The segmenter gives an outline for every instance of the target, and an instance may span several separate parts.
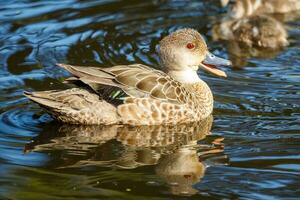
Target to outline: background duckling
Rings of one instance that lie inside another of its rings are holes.
[[[239,20],[238,22],[234,23],[233,28],[237,28],[233,30],[234,35],[237,39],[238,42],[244,43],[251,47],[254,46],[265,48],[269,48],[274,49],[281,48],[289,44],[287,39],[288,35],[287,32],[281,23],[269,16],[260,15],[258,16],[253,16]]]
[[[277,0],[270,0],[266,1],[262,0],[240,0],[234,2],[234,3],[229,10],[227,15],[221,23],[213,27],[213,39],[216,40],[222,39],[223,40],[234,40],[240,43],[243,43],[250,47],[257,47],[274,49],[278,49],[288,45],[288,41],[287,39],[288,35],[286,30],[282,24],[271,16],[263,15],[263,11],[266,10],[265,12],[289,12],[292,8],[292,2],[296,3],[293,9],[297,9],[298,3],[299,1],[299,9],[300,7],[300,0],[289,0],[285,1]],[[222,5],[224,6],[228,4],[229,0],[221,0]],[[262,11],[258,12],[260,9]]]
[[[241,68],[247,64],[247,59],[251,57],[265,58],[269,58],[277,55],[283,48],[289,44],[288,39],[288,34],[283,24],[271,16],[263,14],[257,14],[254,11],[263,3],[260,1],[240,0],[242,1],[235,1],[222,21],[214,25],[212,29],[212,34],[213,40],[224,40],[229,41],[227,49],[229,53],[230,60],[232,61],[234,67]],[[244,5],[248,5],[247,9],[240,5]],[[224,4],[228,3],[226,0]]]
[[[271,17],[263,15],[256,15],[237,20],[233,19],[226,20],[214,26],[212,31],[214,40],[234,40],[237,42],[246,44],[249,47],[257,47],[275,49],[281,48],[289,44],[287,39],[288,35],[283,25],[278,21]]]

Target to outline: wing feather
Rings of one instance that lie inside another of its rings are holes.
[[[141,64],[123,65],[113,66],[115,67],[103,68],[89,67],[75,66],[63,64],[57,64],[67,70],[80,80],[89,86],[97,92],[99,87],[111,86],[116,87],[124,91],[128,95],[132,97],[139,98],[143,98],[147,97],[157,99],[168,102],[173,103],[182,104],[186,103],[183,97],[187,92],[183,86],[177,81],[173,79],[169,76],[163,72],[149,67]]]

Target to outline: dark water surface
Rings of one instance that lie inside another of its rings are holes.
[[[50,0],[46,1],[28,0],[8,0],[0,2],[0,165],[0,199],[164,199],[190,198],[197,199],[298,199],[300,195],[300,28],[300,21],[287,22],[286,26],[289,32],[289,47],[266,59],[249,58],[244,68],[237,70],[230,68],[225,69],[228,75],[228,79],[222,79],[200,72],[201,78],[208,82],[216,98],[213,125],[212,119],[186,127],[150,127],[146,128],[114,127],[88,127],[61,125],[55,122],[36,105],[22,96],[24,90],[45,90],[67,88],[61,81],[70,74],[54,65],[57,61],[81,65],[109,66],[117,64],[142,63],[159,68],[158,58],[155,52],[156,45],[163,36],[181,27],[195,27],[205,36],[212,51],[217,55],[228,57],[224,42],[212,42],[211,35],[212,24],[221,18],[222,12],[219,8],[218,1],[165,1],[161,0],[141,1]]]

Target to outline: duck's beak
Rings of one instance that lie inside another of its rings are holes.
[[[231,61],[218,57],[209,52],[208,52],[205,59],[204,60],[200,65],[201,68],[215,75],[222,77],[227,77],[226,73],[223,71],[216,68],[217,66],[221,65],[225,66],[229,66],[232,65]]]

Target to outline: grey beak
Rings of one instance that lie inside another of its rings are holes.
[[[232,64],[230,60],[229,62],[229,60],[218,57],[213,54],[209,52],[208,52],[204,61],[202,62],[205,64],[217,66],[221,65],[226,66],[231,66]]]

